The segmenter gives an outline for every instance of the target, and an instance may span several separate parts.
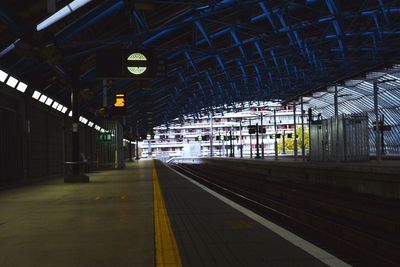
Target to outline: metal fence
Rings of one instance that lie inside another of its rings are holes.
[[[368,118],[367,114],[358,114],[346,115],[344,114],[337,117],[332,117],[328,119],[313,121],[310,128],[310,158],[314,161],[364,161],[369,160],[369,151]]]

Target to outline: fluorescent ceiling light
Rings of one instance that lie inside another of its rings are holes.
[[[90,0],[74,0],[69,4],[65,6],[55,13],[43,21],[39,23],[36,28],[38,32],[50,26],[78,9],[84,5],[92,1]]]
[[[93,127],[94,123],[90,121],[88,124],[89,127]]]
[[[54,109],[58,109],[57,108],[59,105],[59,103],[55,101],[54,101],[52,105],[53,110]]]
[[[32,96],[32,98],[36,99],[37,100],[38,100],[41,94],[41,93],[35,90]]]
[[[68,115],[70,117],[72,117],[72,111],[70,111]]]
[[[46,105],[50,106],[53,101],[53,99],[49,98],[47,98],[47,100],[45,102]]]
[[[3,82],[5,81],[8,76],[9,75],[5,72],[1,70],[0,71],[0,81]]]
[[[17,87],[16,88],[17,90],[23,93],[25,93],[25,92],[27,88],[27,84],[24,83],[20,81]]]
[[[6,84],[13,88],[15,88],[16,84],[17,86],[18,81],[17,79],[11,76],[8,78],[8,79]]]
[[[20,38],[19,38],[16,40],[0,52],[0,57],[2,57],[14,49],[15,49],[16,45],[20,40]]]
[[[46,99],[47,101],[47,95],[46,97],[43,93],[39,99],[40,102],[45,103]]]
[[[61,111],[64,106],[61,104],[59,104],[57,108],[57,111]]]
[[[64,115],[65,114],[67,110],[67,107],[63,107],[61,111]]]

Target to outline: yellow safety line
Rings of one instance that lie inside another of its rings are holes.
[[[168,215],[164,202],[159,182],[154,160],[152,161],[153,173],[154,213],[155,235],[156,259],[156,266],[175,266],[179,267],[182,266],[181,259],[179,251],[175,237],[171,227],[170,221]]]

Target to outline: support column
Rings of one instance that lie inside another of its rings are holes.
[[[264,135],[263,120],[263,114],[261,111],[261,147],[262,145],[261,152],[261,158],[264,159]]]
[[[140,159],[139,154],[139,144],[138,146],[139,143],[137,139],[136,140],[135,148],[136,150],[136,160],[139,160]],[[138,135],[137,138],[139,138]]]
[[[210,112],[210,157],[213,157],[213,137],[214,139],[213,130],[213,121],[212,112]]]
[[[337,85],[335,85],[334,102],[334,111],[336,123],[336,149],[335,160],[338,161],[341,159],[340,147],[339,132],[339,124],[338,105],[338,90]]]
[[[231,126],[230,133],[230,153],[229,157],[234,157],[234,153],[233,142],[233,135],[232,137],[233,126]]]
[[[134,161],[132,159],[132,144],[130,140],[129,142],[128,148],[129,150],[129,154],[128,152],[129,157],[128,161],[130,162]]]
[[[64,180],[65,183],[85,182],[89,182],[89,177],[81,173],[80,147],[79,138],[79,118],[80,114],[79,105],[79,89],[80,85],[79,76],[78,66],[74,66],[72,70],[72,80],[71,87],[72,85],[71,95],[72,117],[72,160],[71,164],[72,174],[65,177]]]
[[[277,132],[276,115],[276,111],[275,109],[273,110],[274,114],[274,129],[275,133],[274,138],[275,136],[274,140],[274,144],[275,156],[275,160],[278,160],[278,149],[277,136]]]
[[[384,128],[385,124],[384,119],[384,114],[382,114],[381,117],[380,125],[381,129],[380,127],[381,141],[381,155],[385,155],[385,151],[384,138]]]
[[[334,98],[334,114],[336,118],[338,115],[338,90],[337,85],[335,85]]]
[[[243,147],[242,132],[242,119],[240,119],[240,126],[239,130],[240,140],[240,158],[243,158]]]
[[[376,158],[379,162],[381,160],[380,141],[379,121],[378,102],[378,84],[377,80],[374,80],[373,83],[373,89],[374,103],[375,123],[375,130],[376,154]]]
[[[293,105],[293,111],[294,127],[294,158],[297,162],[298,157],[298,153],[297,140],[297,126],[296,109],[296,103],[294,100]]]
[[[303,97],[301,97],[301,117],[302,133],[302,159],[304,162],[306,158],[305,157],[305,144],[304,135],[305,137],[304,130],[305,130],[304,127],[304,112],[305,114],[304,110],[303,101]]]
[[[311,153],[312,148],[311,137],[311,124],[313,119],[312,108],[308,108],[308,121],[309,137],[309,151],[308,156],[310,161],[311,159],[312,154],[311,156],[312,151]],[[317,136],[319,136],[318,134]]]
[[[260,124],[256,123],[256,157],[254,158],[258,159],[262,158],[260,157],[259,148],[259,125]]]
[[[250,158],[253,158],[252,143],[252,136],[250,132],[249,131],[250,143]],[[251,118],[250,120],[250,126],[251,124]]]

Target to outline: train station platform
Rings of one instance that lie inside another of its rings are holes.
[[[175,266],[347,266],[347,264],[336,257],[190,179],[179,174],[158,161],[145,160],[128,164],[126,169],[107,171],[90,174],[90,184],[65,184],[62,179],[46,181],[30,186],[0,191],[0,245],[1,249],[0,266]]]

